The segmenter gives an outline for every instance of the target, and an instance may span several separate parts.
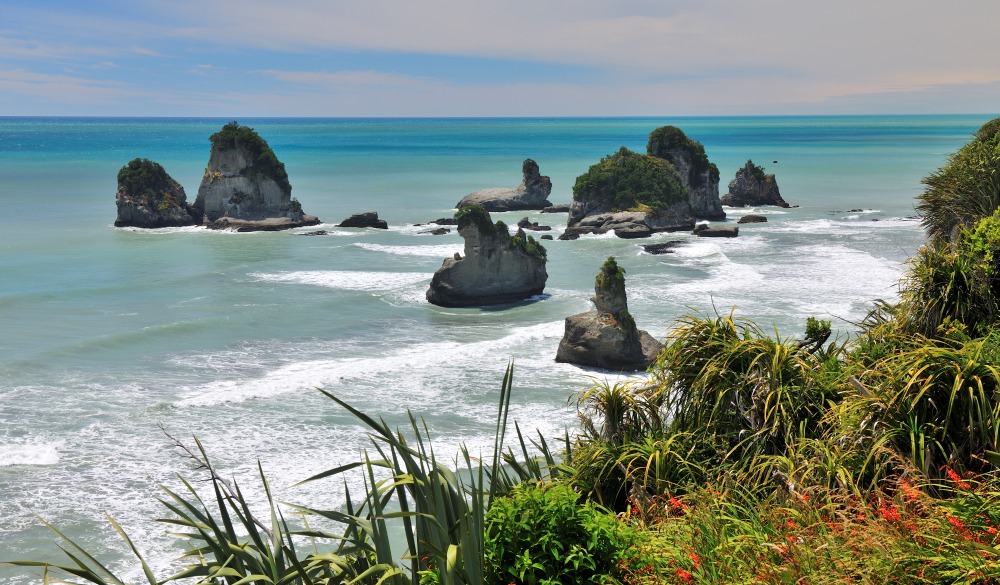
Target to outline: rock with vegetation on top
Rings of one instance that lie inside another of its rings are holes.
[[[595,280],[595,295],[592,299],[597,310],[567,317],[565,321],[565,332],[557,350],[556,361],[617,370],[644,370],[654,361],[663,346],[646,332],[638,329],[628,310],[623,268],[618,265],[613,257],[609,257],[602,266]]]
[[[541,175],[537,164],[534,160],[526,159],[522,165],[523,182],[514,188],[492,188],[484,189],[468,194],[459,201],[456,207],[460,209],[470,205],[479,205],[489,212],[499,212],[521,210],[539,210],[551,206],[548,197],[552,189],[550,177]]]
[[[388,229],[387,221],[379,218],[377,211],[369,211],[353,214],[344,220],[336,227],[366,228]]]
[[[298,201],[291,198],[291,188],[285,168],[264,139],[256,131],[233,121],[209,138],[212,145],[209,161],[194,206],[210,227],[236,229],[243,231],[285,229],[320,223],[316,217],[304,214]]]
[[[650,133],[647,144],[647,154],[666,160],[672,164],[677,171],[682,182],[688,191],[688,199],[692,215],[697,219],[721,220],[726,218],[719,195],[719,185],[720,175],[717,166],[710,162],[702,144],[690,138],[680,129],[674,126],[663,126]]]
[[[763,167],[754,164],[752,160],[748,160],[745,166],[737,171],[734,179],[728,185],[729,192],[721,199],[723,205],[734,207],[742,207],[749,206],[753,207],[770,205],[785,208],[791,207],[781,197],[777,183],[773,174],[765,174]]]
[[[179,183],[169,176],[161,165],[147,159],[137,158],[124,165],[118,174],[116,198],[117,212],[116,227],[158,228],[196,225],[200,223],[197,214],[187,202],[185,191]]]
[[[655,231],[690,230],[694,225],[686,190],[675,168],[668,161],[654,156],[636,153],[622,146],[615,154],[606,156],[577,178],[573,188],[573,201],[569,212],[568,231],[583,233],[604,233],[614,230],[616,234],[627,234],[635,238],[636,232],[648,235]]]
[[[511,236],[506,225],[499,221],[494,224],[489,215],[480,205],[470,205],[457,211],[458,233],[464,238],[464,257],[458,254],[453,258],[445,259],[442,266],[434,275],[426,297],[431,304],[448,307],[467,307],[514,303],[542,293],[547,279],[545,249],[533,238],[519,229],[516,235]]]

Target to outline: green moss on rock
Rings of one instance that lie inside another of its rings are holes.
[[[290,192],[291,188],[286,170],[266,141],[253,128],[241,125],[236,121],[232,121],[224,126],[220,131],[211,135],[210,140],[215,147],[224,150],[240,147],[245,148],[251,153],[251,158],[253,162],[252,169],[256,172],[275,181],[284,190]]]
[[[687,191],[673,166],[665,160],[653,156],[636,153],[623,146],[616,154],[606,156],[598,163],[591,166],[587,172],[577,178],[573,188],[574,201],[599,203],[613,211],[622,211],[644,205],[654,210],[664,208],[686,199]]]
[[[616,260],[613,256],[609,256],[603,264],[595,278],[595,292],[599,295],[603,293],[616,296],[621,296],[625,294],[625,269],[617,264]]]
[[[531,236],[526,234],[523,229],[519,228],[517,232],[511,239],[512,247],[540,260],[546,259],[547,255],[546,249],[537,241]]]
[[[159,163],[142,158],[136,158],[121,168],[117,176],[118,185],[131,197],[140,197],[148,203],[163,199],[165,195],[174,201],[168,194],[174,186],[174,182]]]
[[[647,154],[658,157],[663,158],[668,150],[678,148],[688,151],[692,158],[692,167],[689,179],[691,185],[697,187],[703,183],[702,176],[708,170],[711,182],[718,182],[720,175],[717,166],[709,161],[703,145],[687,136],[681,129],[675,126],[663,126],[652,131],[649,135],[647,145]]]

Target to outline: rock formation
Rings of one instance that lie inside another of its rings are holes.
[[[336,226],[339,227],[366,228],[388,229],[387,222],[379,218],[376,211],[365,212],[353,214]]]
[[[664,126],[650,133],[647,144],[647,154],[666,160],[672,164],[677,171],[683,184],[687,188],[691,214],[698,219],[719,220],[725,219],[726,215],[722,208],[719,196],[719,171],[716,165],[710,162],[702,144],[689,138],[682,130],[674,126]]]
[[[479,205],[489,212],[498,212],[520,210],[539,210],[552,205],[547,199],[551,191],[551,182],[549,177],[540,175],[539,168],[536,162],[527,158],[522,165],[523,182],[515,188],[487,188],[468,194],[459,201],[456,207],[460,209],[473,204]]]
[[[689,138],[677,127],[665,126],[654,130],[648,137],[647,154],[641,155],[623,147],[615,154],[605,157],[577,179],[573,189],[573,200],[569,212],[568,228],[579,233],[602,233],[613,230],[617,236],[630,238],[646,237],[655,232],[691,230],[697,218],[718,220],[726,218],[718,196],[718,168],[709,161],[701,144]]]
[[[728,185],[729,192],[721,199],[723,205],[732,207],[759,206],[771,205],[786,208],[791,207],[781,198],[774,174],[765,174],[763,167],[754,164],[752,160],[748,160],[745,166],[737,171],[735,177]]]
[[[566,318],[564,336],[557,350],[556,361],[617,370],[645,370],[655,359],[662,345],[646,332],[638,329],[628,310],[623,268],[619,267],[613,257],[609,257],[602,267],[595,280],[595,295],[592,300],[596,306],[596,311],[578,314]]]
[[[768,221],[766,216],[761,215],[757,214],[749,214],[740,218],[737,222],[738,224],[759,223],[765,223]]]
[[[187,202],[184,188],[166,173],[165,169],[157,163],[146,159],[137,158],[124,165],[118,174],[116,198],[117,212],[116,227],[129,227],[152,228],[187,226],[200,224],[197,214]]]
[[[304,214],[298,201],[291,198],[291,189],[285,169],[265,140],[251,128],[239,125],[235,120],[210,137],[212,145],[209,160],[194,206],[209,227],[234,228],[244,231],[259,229],[283,229],[320,223],[317,218]]]
[[[570,234],[589,233],[604,233],[613,229],[618,236],[645,237],[656,231],[691,230],[694,224],[686,191],[676,170],[668,161],[657,157],[635,153],[624,146],[617,153],[605,157],[576,179],[573,189],[573,202],[570,207],[567,230]]]
[[[431,304],[448,307],[468,307],[512,303],[529,298],[542,292],[547,279],[545,249],[520,229],[512,238],[503,222],[492,223],[489,213],[477,204],[461,208],[456,214],[459,235],[464,239],[464,258],[457,254],[454,258],[445,259],[442,266],[434,275],[426,297]]]
[[[707,224],[697,224],[692,233],[700,237],[722,237],[729,238],[738,237],[740,227],[732,225],[724,225],[710,226]]]
[[[549,231],[552,229],[551,226],[541,225],[537,222],[532,222],[527,216],[517,222],[517,227],[527,230],[532,231]]]

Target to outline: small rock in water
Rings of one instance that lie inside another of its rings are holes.
[[[432,230],[426,230],[418,232],[418,234],[443,235],[447,234],[451,232],[451,230],[447,228],[440,227]]]
[[[379,219],[377,211],[369,211],[365,212],[353,214],[341,222],[337,227],[373,228],[382,229],[388,229],[387,221]]]
[[[647,244],[642,245],[644,251],[650,254],[657,255],[670,253],[674,253],[674,249],[684,243],[680,240],[673,240],[665,243]]]
[[[737,221],[738,224],[755,223],[765,223],[768,221],[766,217],[762,215],[754,214],[749,214],[744,216]]]

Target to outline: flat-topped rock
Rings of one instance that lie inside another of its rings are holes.
[[[247,220],[223,217],[204,225],[209,229],[242,232],[273,231],[280,231],[294,228],[311,226],[321,224],[320,220],[314,216],[303,214],[302,218],[297,220],[285,217],[269,218],[258,220]]]
[[[367,212],[356,213],[343,220],[337,227],[350,228],[365,228],[388,229],[387,222],[379,218],[377,211],[365,211]]]
[[[768,221],[766,216],[755,214],[749,214],[740,218],[737,222],[738,224],[759,223],[765,223]]]
[[[738,237],[739,231],[739,227],[734,225],[726,225],[710,226],[706,224],[698,224],[692,233],[700,237],[718,237],[731,238]]]
[[[664,243],[648,244],[644,244],[642,247],[645,252],[654,255],[659,255],[663,254],[674,253],[675,249],[683,244],[683,241],[679,240],[673,240]]]
[[[570,208],[570,204],[555,204],[541,209],[541,213],[567,213]]]
[[[523,182],[514,188],[489,188],[476,191],[465,196],[455,206],[460,209],[470,205],[479,205],[489,212],[497,212],[521,210],[540,210],[552,205],[547,198],[551,192],[551,182],[549,176],[541,176],[537,162],[527,158],[522,165]]]
[[[504,222],[493,223],[488,213],[479,205],[469,205],[456,212],[459,234],[464,238],[464,257],[456,252],[454,257],[445,259],[441,268],[436,271],[426,294],[427,302],[444,307],[471,307],[514,303],[542,293],[547,279],[545,248],[520,229],[512,238]]]

